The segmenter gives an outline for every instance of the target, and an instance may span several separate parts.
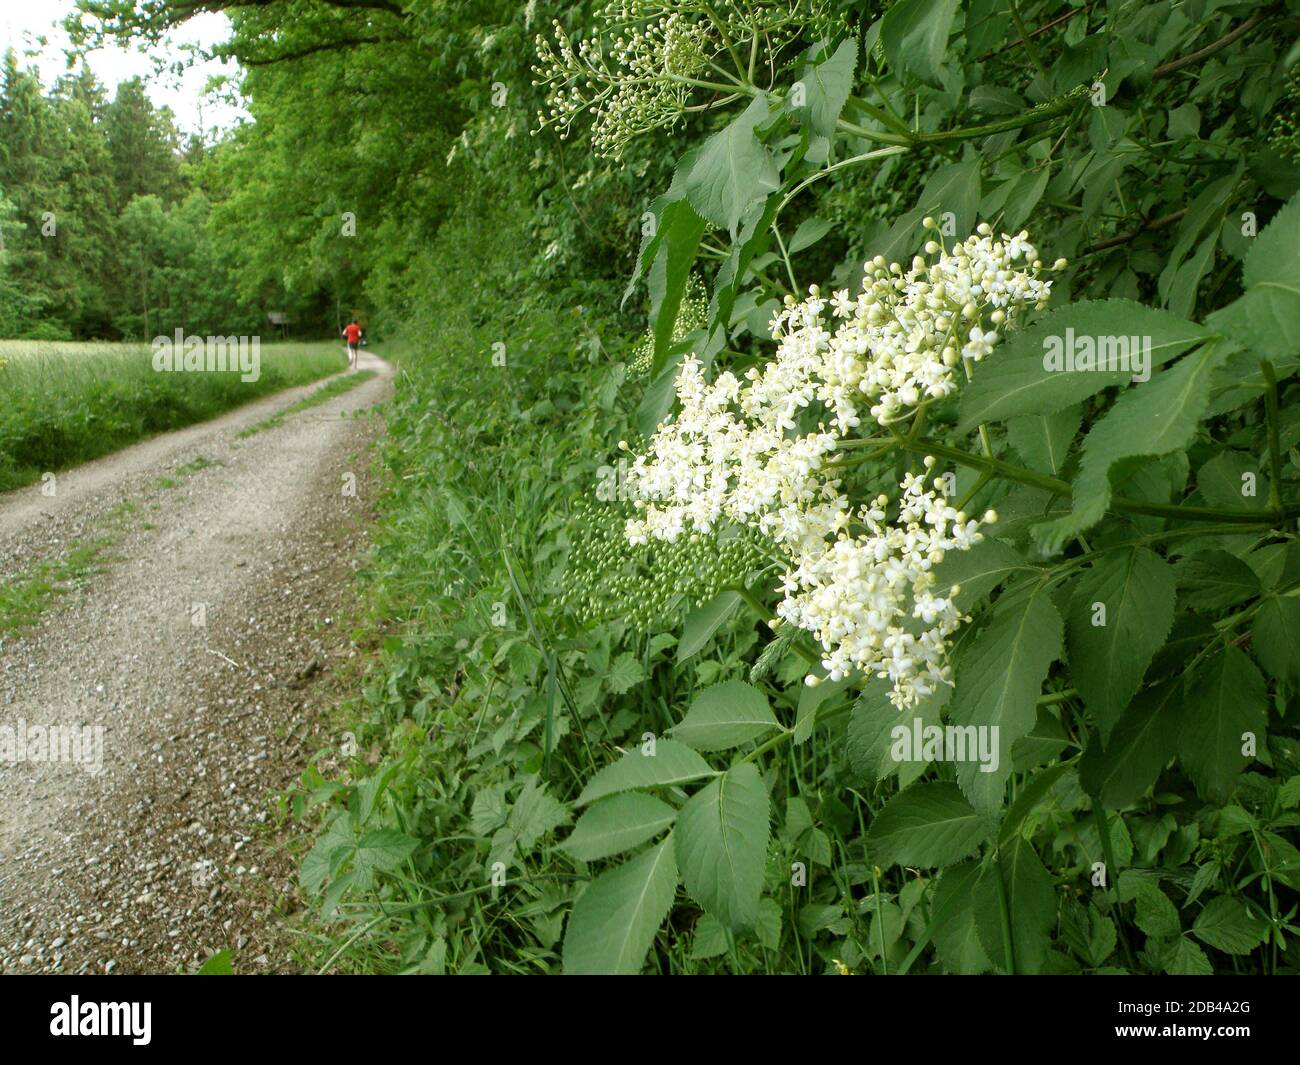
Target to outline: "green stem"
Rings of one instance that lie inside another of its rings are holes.
[[[1278,512],[1282,510],[1281,495],[1282,469],[1279,432],[1279,418],[1278,387],[1275,371],[1271,361],[1266,359],[1259,363],[1266,383],[1265,399],[1270,465],[1270,507]]]
[[[1115,925],[1130,972],[1134,969],[1134,963],[1126,932],[1123,926],[1122,916],[1119,911],[1120,899],[1118,884],[1118,871],[1115,861],[1105,812],[1097,799],[1092,799],[1092,811],[1100,839],[1106,866],[1105,874],[1107,887],[1114,886]]]
[[[1286,505],[1279,510],[1233,510],[1205,507],[1190,507],[1151,503],[1113,496],[1109,508],[1121,512],[1192,521],[1220,521],[1234,524],[1277,525],[1293,514],[1300,514],[1300,504]],[[1072,495],[1071,485],[1067,482],[992,458],[979,456],[927,439],[913,441],[900,438],[899,443],[906,450],[922,454],[931,454],[979,470],[988,470],[1006,479],[1042,489],[1067,498]]]
[[[1011,929],[1010,907],[999,855],[995,862],[993,872],[997,881],[1001,930],[1001,936],[1007,972],[1011,975],[1016,975],[1016,967]]]
[[[1023,20],[1016,0],[1009,0],[1010,13],[1014,24],[1021,37],[1021,41],[1032,63],[1045,84],[1049,81],[1047,72],[1037,51],[1027,27]]]

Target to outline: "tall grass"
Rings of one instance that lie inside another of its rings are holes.
[[[155,372],[149,344],[130,343],[0,340],[0,492],[38,480],[41,474],[85,462],[154,434],[181,428],[279,390],[311,382],[346,368],[346,356],[338,342],[266,343],[260,348],[260,375],[256,381],[244,381],[238,372]]]

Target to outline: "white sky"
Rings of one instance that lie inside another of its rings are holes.
[[[217,60],[194,64],[179,78],[167,72],[154,77],[154,57],[173,62],[185,54],[176,47],[187,42],[207,47],[225,40],[230,36],[230,23],[224,14],[205,13],[193,18],[171,34],[164,44],[146,54],[137,46],[129,50],[111,46],[88,53],[87,62],[100,81],[106,85],[110,99],[118,83],[138,75],[146,77],[149,96],[157,106],[170,106],[182,130],[194,133],[233,126],[245,113],[223,101],[203,96],[203,90],[210,76],[224,74],[237,77],[238,70],[233,61],[224,65]],[[36,65],[47,90],[67,68],[64,50],[70,47],[68,37],[58,24],[74,9],[73,0],[4,0],[0,8],[0,55],[11,45],[19,54],[20,66]],[[25,50],[39,53],[33,57],[24,56]],[[38,42],[40,36],[48,39],[44,47]]]

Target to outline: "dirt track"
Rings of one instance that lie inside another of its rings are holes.
[[[101,768],[51,761],[7,761],[0,742],[0,972],[172,972],[192,969],[217,949],[231,948],[237,972],[292,971],[290,916],[297,906],[294,863],[284,846],[298,827],[281,822],[276,796],[291,788],[315,751],[336,752],[344,737],[332,734],[327,713],[342,692],[334,676],[357,655],[341,617],[351,609],[350,576],[363,559],[373,497],[370,446],[383,427],[377,414],[355,417],[388,397],[393,372],[386,362],[363,353],[361,365],[379,375],[323,404],[289,416],[278,426],[238,441],[238,432],[311,392],[315,385],[259,400],[217,419],[151,440],[58,476],[56,496],[43,496],[36,486],[0,496],[0,580],[10,580],[118,523],[121,533],[95,573],[52,603],[36,628],[0,643],[0,730],[25,728],[29,752],[39,749],[32,726],[79,726],[89,743],[80,756],[92,762],[102,736]]]

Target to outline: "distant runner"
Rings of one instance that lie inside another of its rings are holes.
[[[349,358],[349,369],[355,368],[358,355],[358,343],[363,331],[354,319],[345,327],[343,334],[346,339]]]

